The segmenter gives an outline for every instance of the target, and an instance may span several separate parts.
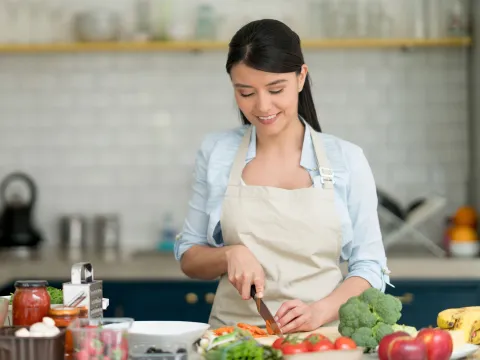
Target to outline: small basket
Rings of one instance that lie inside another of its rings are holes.
[[[15,332],[23,327],[4,327],[0,329],[0,360],[64,360],[65,342],[65,330],[60,329],[60,333],[53,337],[19,337],[15,336]]]

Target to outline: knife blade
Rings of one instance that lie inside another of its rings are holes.
[[[256,290],[255,285],[251,285],[251,296],[254,300],[256,304],[257,308],[257,310],[264,320],[267,326],[267,328],[270,327],[276,336],[283,337],[283,334],[280,329],[273,316],[261,298],[257,298],[256,295]]]

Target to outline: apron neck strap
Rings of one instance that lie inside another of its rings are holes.
[[[229,185],[241,185],[241,179],[248,151],[252,133],[253,125],[249,125],[243,137],[238,150],[235,157],[230,174],[229,181]]]
[[[334,180],[334,176],[333,171],[330,166],[330,163],[327,157],[323,143],[320,137],[316,135],[315,131],[308,123],[304,122],[305,126],[309,126],[310,134],[315,154],[321,182],[324,188],[333,188]],[[241,185],[241,179],[252,135],[253,125],[249,125],[243,137],[233,163],[229,179],[229,185]]]
[[[310,131],[310,135],[316,158],[317,165],[322,186],[323,187],[332,189],[335,182],[333,170],[330,165],[330,161],[328,160],[323,142],[320,136],[317,135],[316,132],[308,123],[304,122],[305,126],[308,126]]]

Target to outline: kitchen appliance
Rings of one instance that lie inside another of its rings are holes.
[[[120,248],[120,219],[118,215],[114,214],[105,214],[103,215],[99,215],[95,217],[95,245],[96,251],[106,259],[110,259],[115,260],[119,254]]]
[[[275,321],[273,316],[261,298],[257,298],[256,296],[256,292],[255,285],[251,285],[251,297],[254,299],[259,313],[265,321],[266,323],[267,329],[271,329],[274,333],[276,335],[280,337],[284,337],[278,325]]]
[[[60,245],[62,252],[71,258],[75,258],[81,256],[86,250],[86,218],[79,214],[74,214],[72,215],[65,215],[60,218]]]
[[[0,186],[0,196],[3,207],[0,217],[0,247],[22,247],[37,248],[39,244],[43,241],[40,231],[35,226],[33,222],[33,213],[37,198],[37,189],[35,184],[31,177],[24,173],[19,172],[15,172],[8,175],[2,182]],[[12,184],[18,181],[27,187],[30,194],[29,199],[16,190],[10,195],[7,192]]]
[[[81,317],[90,318],[103,318],[103,312],[102,302],[103,296],[103,281],[99,280],[94,280],[93,267],[89,262],[80,262],[74,264],[71,269],[71,282],[63,283],[63,287],[64,305],[70,307],[78,307],[83,308],[84,311],[80,314]]]

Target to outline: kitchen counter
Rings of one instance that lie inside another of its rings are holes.
[[[78,260],[73,259],[69,260],[65,256],[54,251],[44,251],[35,258],[23,259],[4,253],[0,253],[0,280],[1,284],[17,279],[32,277],[50,279],[65,279],[69,277],[72,263],[82,261],[87,261],[93,264],[95,278],[109,280],[119,279],[124,280],[185,280],[189,279],[182,272],[179,264],[174,258],[172,254],[162,254],[154,251],[136,254],[124,253],[120,258],[106,259],[94,254],[89,254]],[[392,283],[397,279],[480,279],[480,259],[400,258],[391,257],[388,262]],[[347,273],[346,264],[342,264],[343,273]]]

